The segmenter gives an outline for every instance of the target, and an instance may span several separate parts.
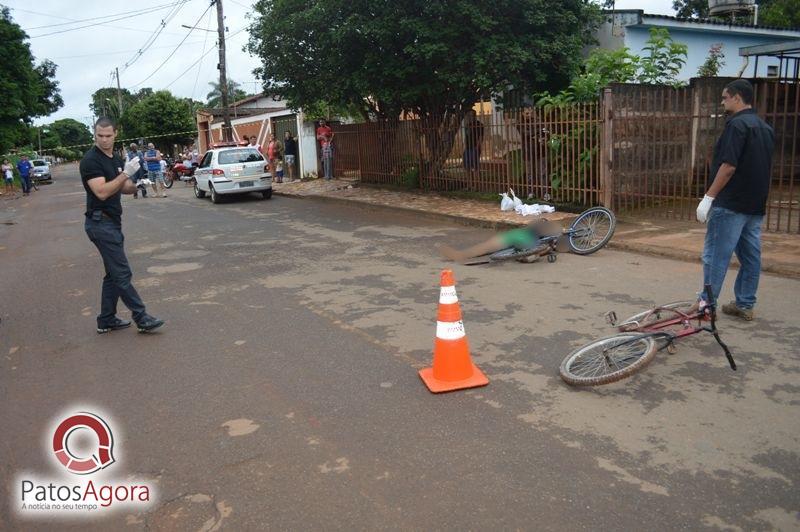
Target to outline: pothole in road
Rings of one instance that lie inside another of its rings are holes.
[[[256,431],[261,426],[248,419],[241,418],[239,419],[229,420],[221,425],[226,428],[229,436],[241,436],[249,434]]]
[[[195,530],[207,532],[213,532],[221,529],[224,519],[231,515],[233,509],[223,501],[215,503],[211,496],[199,493],[184,496],[167,502],[158,508],[148,520],[148,528],[159,530]]]

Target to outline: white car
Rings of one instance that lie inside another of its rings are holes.
[[[219,203],[223,196],[253,193],[260,193],[264,199],[269,199],[272,195],[272,177],[269,171],[268,163],[261,153],[256,149],[251,147],[235,145],[212,145],[211,149],[205,153],[194,174],[195,180],[194,192],[197,198],[204,198],[208,193],[213,203]]]

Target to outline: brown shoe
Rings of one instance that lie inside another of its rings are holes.
[[[732,301],[723,305],[722,308],[723,313],[733,316],[739,317],[747,321],[752,321],[754,317],[754,313],[753,309],[745,309],[741,308],[736,305],[735,301]]]

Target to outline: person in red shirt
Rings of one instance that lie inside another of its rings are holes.
[[[333,175],[332,165],[333,153],[333,145],[332,147],[333,134],[332,130],[327,124],[326,119],[320,119],[319,126],[316,130],[316,137],[320,144],[324,175],[325,179],[332,179]]]

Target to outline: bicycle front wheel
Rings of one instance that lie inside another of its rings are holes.
[[[613,383],[629,376],[643,368],[655,357],[656,345],[654,339],[650,336],[634,334],[620,334],[594,341],[576,350],[564,359],[560,368],[560,377],[569,384],[576,386],[592,386]]]
[[[607,244],[613,236],[616,225],[616,218],[612,211],[603,207],[593,207],[580,214],[571,225],[568,231],[569,237],[568,241],[571,251],[580,255],[587,255],[596,252]]]
[[[696,302],[692,301],[680,301],[666,304],[654,308],[631,316],[619,323],[618,329],[623,332],[632,331],[648,327],[657,322],[678,317],[682,315],[692,315],[691,308]]]

